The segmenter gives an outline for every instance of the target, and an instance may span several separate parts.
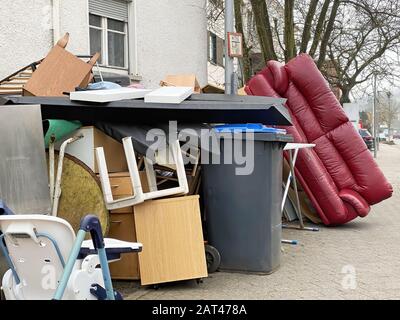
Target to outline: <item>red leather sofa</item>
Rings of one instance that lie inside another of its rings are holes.
[[[303,54],[283,65],[276,61],[268,62],[267,67],[249,81],[245,90],[249,95],[280,97],[287,98],[287,106],[292,118],[293,126],[288,128],[288,133],[293,135],[295,142],[316,143],[316,148],[301,150],[297,159],[296,168],[297,178],[308,195],[324,224],[329,225],[340,225],[359,217],[364,217],[370,212],[370,206],[390,197],[392,193],[392,188],[375,162],[370,152],[356,130],[348,119],[340,104],[330,89],[328,84],[309,55]]]

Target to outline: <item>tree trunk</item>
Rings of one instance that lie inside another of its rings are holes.
[[[333,30],[336,17],[338,9],[340,5],[340,0],[335,0],[333,4],[330,16],[327,27],[326,28],[325,33],[321,42],[319,57],[317,64],[317,65],[320,70],[325,62],[327,50],[328,43]]]
[[[305,22],[302,36],[302,40],[300,48],[300,53],[305,53],[307,52],[307,48],[311,37],[311,30],[312,24],[315,14],[318,3],[318,0],[311,0]]]
[[[319,18],[317,24],[316,28],[312,45],[309,52],[309,55],[314,58],[319,44],[322,37],[322,34],[325,20],[329,7],[331,0],[325,0],[325,1],[321,10]]]
[[[341,88],[342,94],[340,101],[341,105],[343,106],[344,103],[349,103],[351,102],[350,98],[350,94],[351,90],[353,87],[343,87]]]
[[[234,0],[235,15],[236,31],[242,34],[243,40],[243,58],[239,59],[241,60],[241,62],[243,70],[243,80],[245,84],[251,77],[252,75],[252,66],[250,54],[250,51],[247,45],[243,27],[243,23],[241,5],[242,7],[243,0]]]
[[[285,25],[284,30],[285,54],[285,61],[287,62],[296,56],[296,50],[294,32],[294,0],[285,0]]]
[[[261,47],[263,57],[265,61],[272,60],[278,60],[274,49],[272,33],[271,25],[270,25],[268,9],[266,5],[265,0],[250,0],[253,10],[259,42]]]

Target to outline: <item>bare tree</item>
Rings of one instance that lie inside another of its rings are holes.
[[[376,5],[371,1],[364,0],[355,2],[349,1],[342,1],[348,4],[342,8],[338,15],[336,27],[328,44],[328,52],[329,60],[335,69],[335,73],[336,79],[329,80],[336,84],[342,91],[342,102],[350,102],[350,93],[353,88],[366,82],[375,74],[382,78],[389,78],[397,73],[395,69],[395,62],[400,44],[400,4],[396,1],[380,1]]]
[[[341,103],[350,102],[350,93],[354,88],[363,84],[369,80],[374,73],[383,78],[394,75],[393,60],[400,46],[400,0],[360,0],[356,1],[344,0],[249,0],[253,12],[260,49],[265,61],[275,59],[288,61],[300,53],[307,53],[314,58],[318,66],[332,86],[339,87],[342,93]]]
[[[252,64],[250,52],[252,47],[248,44],[247,37],[245,30],[243,18],[243,14],[242,9],[243,11],[244,5],[243,0],[234,0],[235,18],[236,31],[243,35],[243,52],[244,56],[241,60],[241,64],[243,72],[243,78],[244,82],[248,81],[252,75]]]
[[[389,137],[392,135],[393,122],[399,118],[400,112],[400,104],[397,100],[393,99],[393,94],[389,91],[378,97],[378,105],[379,123],[387,125]]]
[[[206,7],[206,11],[208,27],[209,30],[217,30],[221,32],[222,34],[223,30],[221,30],[221,29],[224,24],[224,1],[222,0],[208,0],[207,3]]]

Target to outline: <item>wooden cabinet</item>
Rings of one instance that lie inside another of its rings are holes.
[[[205,256],[199,201],[199,195],[152,200],[146,201],[136,206],[110,211],[110,227],[108,236],[117,239],[134,242],[139,242],[143,244],[143,252],[123,255],[121,260],[110,264],[111,275],[113,279],[134,280],[140,279],[142,285],[148,285],[176,281],[202,278],[207,277],[207,268]],[[110,183],[112,187],[114,197],[128,197],[132,192],[129,175],[125,173],[110,174]],[[145,175],[141,174],[143,188],[148,189],[144,179]]]

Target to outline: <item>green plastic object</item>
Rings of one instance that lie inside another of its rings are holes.
[[[82,123],[79,121],[56,120],[49,119],[43,121],[43,127],[45,135],[45,144],[46,148],[49,146],[50,138],[53,134],[55,137],[55,141],[57,141],[70,134],[74,131],[82,127]]]

